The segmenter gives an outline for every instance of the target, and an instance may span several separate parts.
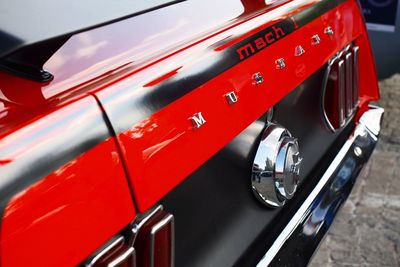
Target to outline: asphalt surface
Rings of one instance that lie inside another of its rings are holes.
[[[400,266],[400,73],[380,82],[381,99],[377,104],[385,108],[384,120],[380,138],[376,148],[367,165],[359,176],[351,195],[341,210],[324,241],[316,253],[310,266],[314,267],[325,266]]]

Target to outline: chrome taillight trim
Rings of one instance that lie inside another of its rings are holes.
[[[130,240],[129,241],[130,245],[133,246],[140,228],[142,228],[144,224],[148,221],[159,212],[163,210],[163,208],[161,205],[157,205],[144,214],[140,214],[136,219],[130,226],[132,235]]]
[[[96,263],[104,256],[113,249],[120,245],[124,244],[124,237],[122,236],[115,236],[105,245],[103,249],[102,249],[97,253],[95,253],[95,256],[90,259],[85,265],[85,266],[90,267],[95,266]]]
[[[346,113],[346,117],[349,118],[352,114],[354,110],[353,103],[353,79],[354,81],[353,74],[353,55],[350,51],[345,54],[345,60],[346,80],[345,78],[346,84],[346,94],[345,101],[346,101],[345,105]]]
[[[340,51],[332,58],[328,61],[328,65],[325,74],[323,82],[321,98],[321,104],[322,112],[325,124],[332,132],[336,132],[336,130],[344,127],[354,116],[358,106],[359,90],[359,68],[358,64],[359,52],[359,47],[352,44],[350,44]],[[331,121],[327,113],[325,104],[326,92],[330,75],[335,66],[337,69],[337,93],[337,112],[339,127],[335,127]]]
[[[168,261],[162,261],[168,264],[164,266],[174,266],[174,252],[175,248],[174,229],[174,216],[164,211],[162,205],[157,205],[143,214],[138,215],[136,219],[126,227],[118,234],[113,237],[104,245],[95,252],[84,262],[79,266],[92,267],[100,266],[115,267],[119,266],[127,260],[134,265],[131,267],[142,266],[143,262],[137,262],[138,260],[145,261],[145,266],[155,267],[156,243],[156,234],[166,227],[171,227],[166,229],[167,237],[170,241],[168,254],[163,255],[169,255]],[[109,252],[111,256],[106,256]]]
[[[108,264],[108,267],[117,267],[126,260],[130,257],[133,257],[133,263],[135,265],[131,267],[137,266],[136,265],[136,257],[135,250],[133,247],[129,247],[129,248],[116,258]]]
[[[338,65],[338,105],[339,119],[340,127],[344,127],[346,120],[345,121],[346,114],[345,106],[346,100],[346,82],[345,75],[346,73],[345,64],[344,60],[339,60]],[[334,126],[331,123],[332,127]]]
[[[357,107],[359,102],[359,93],[360,88],[359,71],[359,48],[358,46],[354,46],[352,49],[353,53],[353,107]]]

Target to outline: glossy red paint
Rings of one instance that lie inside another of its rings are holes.
[[[52,127],[66,116],[61,110],[79,114],[87,106],[74,104],[87,93],[93,93],[102,101],[109,101],[116,89],[133,87],[139,84],[148,90],[196,64],[198,60],[211,54],[217,58],[224,49],[268,26],[280,19],[291,15],[282,4],[289,1],[280,1],[271,6],[265,6],[264,1],[227,1],[209,1],[213,8],[209,12],[195,12],[196,18],[189,16],[194,11],[189,1],[73,36],[46,64],[45,68],[55,74],[55,79],[47,84],[31,82],[0,71],[0,152],[5,151],[5,138],[15,135],[14,146],[6,156],[0,157],[0,166],[7,166],[30,152],[37,144],[30,129],[39,123],[49,132],[39,140],[43,144],[51,137],[68,130],[68,125],[55,131]],[[379,98],[373,61],[365,28],[355,1],[348,1],[266,49],[206,83],[195,90],[117,136],[139,211],[146,211],[245,128],[326,62],[336,52],[354,40],[360,48],[360,113],[370,101]],[[54,171],[12,197],[6,208],[1,225],[1,264],[5,266],[59,266],[76,265],[134,218],[134,208],[114,139],[107,139]],[[201,129],[194,130],[188,117],[201,111],[207,122]],[[234,105],[228,105],[224,95],[234,90],[240,101]],[[259,86],[252,85],[251,76],[260,71],[266,80]],[[318,1],[290,1],[298,6],[296,13]],[[275,59],[285,57],[287,68],[276,70]],[[299,57],[293,56],[296,44],[301,44],[307,53]],[[315,47],[311,46],[311,36],[317,33],[321,36],[321,44]],[[333,38],[324,34],[324,28],[329,25],[336,33]],[[212,20],[214,12],[221,14],[223,6],[223,16]],[[199,4],[203,9],[206,4],[200,0]],[[168,16],[163,20],[156,19],[163,15]],[[141,25],[154,25],[146,29]],[[166,20],[177,24],[166,24]],[[28,133],[19,134],[21,130]]]
[[[51,162],[57,151],[74,147],[74,141],[58,137],[66,137],[84,124],[90,124],[90,120],[97,120],[99,132],[107,137],[108,131],[102,120],[101,111],[93,96],[87,96],[57,107],[42,107],[40,116],[34,115],[38,112],[13,105],[7,112],[2,122],[7,121],[8,116],[14,117],[16,111],[19,119],[30,119],[24,123],[8,124],[9,127],[2,128],[3,133],[0,137],[0,162],[1,186],[11,189],[19,183],[23,186],[9,200],[2,216],[0,250],[1,266],[68,266],[77,265],[135,218],[135,213],[130,192],[114,138],[104,138],[102,143],[86,150],[76,157],[61,164],[57,161],[51,164],[54,169],[44,170],[45,177],[31,178],[29,172],[40,172],[35,166],[29,164],[29,159],[47,149],[52,149],[45,158],[40,158],[35,165],[43,164],[39,161],[47,161]],[[8,181],[10,170],[25,174],[18,180]],[[2,205],[8,196],[2,195]],[[11,186],[6,184],[11,182],[16,184]],[[37,180],[30,184],[29,179]],[[27,172],[20,170],[27,168]],[[86,135],[82,131],[81,136]],[[28,164],[22,163],[28,160]]]
[[[74,266],[78,264],[134,219],[135,215],[128,187],[113,138],[109,139],[70,162],[64,165],[51,174],[14,196],[10,201],[4,213],[1,225],[1,266]]]
[[[153,205],[244,129],[248,125],[256,119],[319,68],[338,51],[355,39],[363,52],[360,57],[366,57],[362,63],[372,63],[368,49],[365,30],[360,13],[355,2],[349,1],[330,11],[298,30],[271,46],[216,77],[163,109],[118,135],[118,140],[122,147],[135,197],[139,210],[144,211]],[[292,15],[285,13],[286,7],[284,6],[269,13],[260,15],[239,25],[181,52],[97,93],[100,100],[105,101],[113,96],[113,89],[120,87],[128,89],[140,80],[146,81],[146,77],[163,77],[172,72],[182,71],[193,66],[199,58],[211,53],[218,58],[220,52],[226,47],[274,23],[270,18],[275,17],[272,12],[283,12],[279,19]],[[377,98],[377,86],[371,75],[366,82],[361,83],[361,106],[365,106],[369,101]],[[207,122],[204,126],[196,130],[192,126],[188,118],[200,111]],[[231,91],[235,91],[239,100],[237,104],[229,107],[223,95]],[[255,72],[261,72],[265,79],[264,83],[258,86],[253,85],[251,78]],[[275,59],[285,57],[286,69],[276,70]],[[295,45],[302,45],[306,53],[299,57],[294,57]],[[311,46],[311,38],[316,33],[322,38],[319,46]],[[362,70],[365,76],[374,71],[371,67],[374,64],[365,64]],[[334,36],[329,36],[323,32],[327,26],[331,26],[335,32]],[[217,43],[223,43],[216,49],[204,53],[206,48]],[[311,5],[298,6],[297,12]],[[238,36],[238,31],[245,34]]]

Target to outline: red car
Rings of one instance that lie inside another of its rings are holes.
[[[0,3],[0,181],[1,217],[0,252],[1,266],[145,266],[306,266],[348,195],[358,174],[369,158],[378,139],[383,109],[370,104],[380,97],[373,58],[359,3],[354,0],[324,0],[120,1],[30,1],[17,0]]]

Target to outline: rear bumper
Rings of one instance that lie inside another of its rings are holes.
[[[374,149],[378,139],[382,117],[384,112],[382,108],[370,105],[368,110],[362,115],[353,132],[337,154],[317,184],[289,222],[273,243],[257,266],[269,266],[273,265],[296,266],[300,266],[307,265],[312,256],[331,225],[334,218],[349,195],[354,184],[355,180],[363,167],[367,162]]]

